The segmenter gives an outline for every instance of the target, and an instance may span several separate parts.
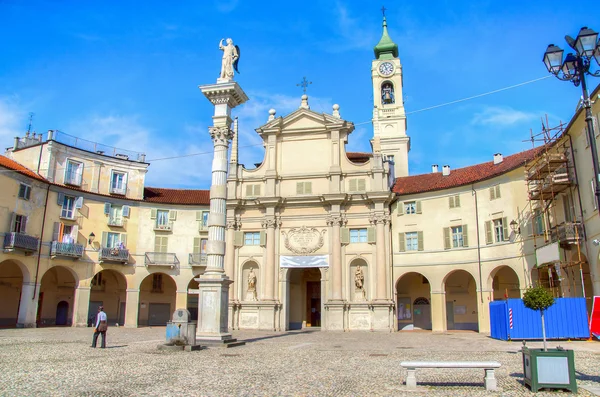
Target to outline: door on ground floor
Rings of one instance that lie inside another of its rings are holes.
[[[149,307],[148,326],[166,326],[167,321],[170,321],[171,315],[171,305],[167,303],[150,303]]]
[[[98,310],[99,306],[103,306],[103,301],[90,301],[89,303],[88,318],[88,327],[95,327],[97,318]]]
[[[66,301],[60,301],[57,306],[56,315],[56,325],[67,325],[68,323],[69,303]]]
[[[288,307],[289,317],[288,330],[301,329],[304,327],[320,327],[322,322],[321,317],[322,313],[321,309],[322,305],[321,272],[318,268],[298,268],[294,269],[290,269],[288,274],[289,286],[289,298],[287,303]]]
[[[321,310],[320,287],[320,281],[316,282],[306,282],[307,296],[307,306],[309,310],[307,314],[307,320],[306,325],[309,327],[321,327]]]

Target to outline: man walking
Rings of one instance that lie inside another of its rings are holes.
[[[96,318],[95,331],[93,337],[93,341],[91,347],[96,349],[97,340],[100,333],[102,335],[101,348],[106,348],[106,342],[107,320],[107,316],[103,309],[103,306],[99,306],[98,311]]]

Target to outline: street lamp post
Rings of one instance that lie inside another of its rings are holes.
[[[548,71],[554,75],[559,79],[565,81],[572,81],[575,86],[581,85],[583,94],[583,104],[586,113],[587,133],[591,151],[595,181],[594,185],[595,187],[596,207],[600,216],[600,168],[594,130],[593,119],[591,108],[591,102],[588,94],[585,75],[600,77],[600,43],[598,40],[598,33],[586,27],[582,27],[576,39],[566,35],[565,39],[571,48],[575,49],[575,54],[571,53],[567,54],[563,62],[563,50],[552,43],[548,46],[543,59]],[[596,72],[591,72],[592,60],[596,61]]]

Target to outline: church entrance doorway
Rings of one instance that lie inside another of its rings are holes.
[[[289,286],[288,310],[289,314],[288,329],[291,330],[301,329],[307,327],[320,327],[322,323],[322,304],[321,271],[317,268],[297,268],[295,269],[290,269],[288,274]]]

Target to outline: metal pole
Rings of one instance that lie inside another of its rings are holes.
[[[577,63],[578,65],[578,72],[580,76],[584,100],[583,103],[586,115],[587,131],[592,157],[595,182],[594,181],[596,202],[596,207],[599,217],[600,215],[600,168],[593,123],[593,118],[591,108],[591,104],[587,90],[584,65],[582,58],[580,57]]]

